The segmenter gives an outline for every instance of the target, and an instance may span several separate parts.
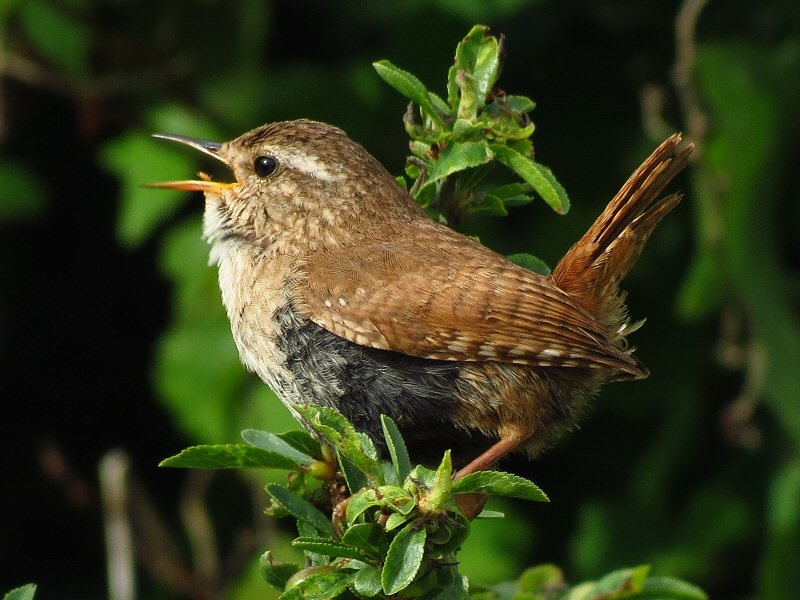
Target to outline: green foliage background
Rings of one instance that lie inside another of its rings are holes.
[[[513,211],[513,218],[466,222],[463,229],[503,253],[532,252],[552,265],[591,221],[646,153],[673,130],[684,130],[700,144],[699,158],[683,182],[687,201],[661,226],[627,284],[633,318],[650,317],[634,340],[652,374],[648,381],[606,387],[583,427],[534,464],[514,460],[508,467],[534,479],[551,497],[550,505],[499,505],[507,520],[477,523],[463,555],[463,571],[480,583],[512,578],[531,563],[557,562],[575,582],[641,562],[704,587],[712,597],[790,600],[800,591],[800,324],[798,317],[800,205],[795,171],[800,160],[800,7],[794,0],[707,2],[694,34],[678,24],[683,69],[675,69],[677,2],[639,1],[456,0],[376,2],[301,0],[295,2],[8,0],[0,2],[0,256],[0,352],[4,380],[3,465],[7,482],[2,513],[0,590],[35,579],[41,597],[103,597],[103,546],[93,469],[104,452],[117,445],[127,449],[190,578],[201,569],[185,556],[191,544],[178,521],[179,475],[154,472],[157,461],[190,443],[225,443],[249,427],[279,431],[294,427],[288,413],[239,365],[200,232],[200,199],[143,190],[141,182],[189,176],[203,166],[196,157],[148,138],[154,130],[224,140],[267,121],[308,116],[341,126],[399,175],[407,150],[401,119],[406,102],[375,75],[371,63],[385,58],[417,75],[428,87],[442,93],[454,46],[474,22],[484,22],[507,37],[508,57],[500,86],[535,99],[537,159],[550,166],[573,200],[570,214],[561,218],[538,202]],[[248,488],[224,479],[213,484],[207,497],[224,557],[236,552],[232,531],[244,530],[288,544],[289,534],[249,516]],[[266,588],[240,560],[206,586],[234,598],[252,597]],[[143,598],[200,597],[143,567],[139,589]]]

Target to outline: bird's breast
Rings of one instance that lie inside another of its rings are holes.
[[[212,257],[216,259],[219,272],[219,283],[223,301],[231,327],[232,333],[243,364],[271,386],[277,393],[291,385],[292,375],[286,366],[286,356],[280,347],[279,341],[284,325],[275,317],[288,303],[287,287],[292,271],[291,262],[280,256],[271,256],[236,238],[217,241],[212,248]]]

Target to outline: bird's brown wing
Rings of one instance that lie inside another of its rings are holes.
[[[356,248],[317,252],[306,260],[299,277],[294,300],[299,309],[314,322],[333,333],[357,344],[432,359],[466,361],[491,361],[539,366],[606,367],[635,378],[645,373],[637,360],[611,343],[599,323],[547,278],[527,271],[481,245],[431,221],[419,219],[393,232],[392,241],[369,242]]]

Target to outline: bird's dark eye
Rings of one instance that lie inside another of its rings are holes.
[[[268,177],[274,174],[278,168],[278,163],[277,159],[271,156],[258,156],[254,162],[254,172],[260,177]]]

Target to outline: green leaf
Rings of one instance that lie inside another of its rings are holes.
[[[135,246],[143,242],[156,226],[177,210],[187,196],[184,192],[173,190],[154,190],[141,187],[143,183],[167,180],[184,179],[195,170],[196,161],[176,147],[157,142],[148,134],[138,131],[131,131],[106,144],[101,150],[101,162],[119,178],[121,186],[121,203],[117,225],[117,235],[126,246]],[[196,200],[199,206],[202,200],[199,194]]]
[[[310,538],[319,536],[319,530],[313,525],[303,520],[298,519],[296,522],[296,526],[298,533],[298,537],[306,537]],[[305,551],[304,553],[307,564],[314,566],[327,566],[330,562],[329,556],[310,551]]]
[[[412,522],[399,532],[390,545],[382,571],[381,578],[384,594],[393,595],[403,590],[413,582],[420,568],[424,554],[424,549],[426,537],[426,531],[425,527],[417,528],[416,523]]]
[[[337,448],[336,454],[338,463],[350,493],[354,494],[369,485],[370,481],[364,473],[360,470],[346,457],[341,454]]]
[[[421,512],[430,512],[435,513],[441,511],[447,502],[451,500],[453,487],[451,451],[447,450],[444,454],[443,458],[435,473],[433,484],[429,491],[423,497],[420,501],[419,505]]]
[[[477,87],[473,74],[479,53],[485,40],[485,35],[488,31],[488,27],[481,25],[475,25],[461,41],[456,48],[454,63],[448,74],[448,101],[453,108],[458,107],[458,115],[472,121],[478,109]]]
[[[499,51],[499,44],[498,39],[493,36],[489,36],[481,41],[476,54],[472,75],[476,87],[478,106],[479,109],[485,105],[485,101],[488,95],[493,89],[498,77],[501,61]]]
[[[270,468],[291,470],[299,467],[296,462],[280,454],[263,450],[243,444],[224,444],[220,445],[201,445],[189,447],[178,454],[163,460],[158,466],[164,467],[210,469],[251,468]]]
[[[532,482],[516,475],[499,471],[480,471],[467,475],[453,483],[453,492],[457,494],[479,492],[499,496],[511,497],[533,501],[550,501],[541,489]]]
[[[365,511],[372,507],[380,505],[380,500],[378,500],[376,489],[366,487],[361,489],[352,495],[346,507],[346,519],[349,524],[353,524],[358,517]]]
[[[351,526],[347,529],[342,537],[342,542],[359,549],[369,556],[382,560],[388,549],[389,543],[384,529],[378,523],[359,523]]]
[[[594,596],[611,599],[626,597],[632,595],[641,591],[650,569],[647,565],[637,567],[622,569],[612,572],[604,576],[595,583],[593,589]]]
[[[560,214],[564,214],[569,210],[570,202],[564,189],[554,177],[550,169],[521,154],[510,147],[499,144],[492,144],[491,149],[497,160],[513,170],[517,175],[530,184],[548,205]]]
[[[729,287],[726,283],[726,271],[722,252],[716,252],[704,245],[699,247],[692,258],[688,273],[685,277],[678,298],[678,309],[682,317],[693,322],[697,322],[708,317],[719,309],[726,300],[726,296],[729,292]]]
[[[472,121],[458,117],[453,126],[453,142],[479,141],[483,136],[483,132],[480,126]]]
[[[355,468],[361,471],[372,481],[381,484],[382,472],[377,451],[368,436],[357,431],[351,423],[340,413],[333,408],[313,405],[308,405],[295,405],[295,409],[304,417],[316,432],[329,441],[338,452],[349,460]]]
[[[296,574],[297,580],[287,582],[287,592],[280,596],[281,600],[330,600],[337,597],[346,591],[348,587],[355,577],[355,573],[340,570],[325,566],[316,566],[304,569]]]
[[[383,486],[379,486],[377,490],[379,499],[383,506],[390,506],[393,508],[400,510],[405,514],[410,511],[397,508],[404,505],[414,501],[410,493],[403,487],[392,485],[385,485]]]
[[[186,134],[202,139],[213,141],[222,141],[222,132],[207,115],[180,102],[175,102],[158,105],[148,112],[146,116],[147,126],[155,133],[169,133]],[[184,152],[197,160],[203,160],[202,155],[188,148],[184,148]],[[169,142],[162,141],[161,144],[169,144]]]
[[[324,535],[333,537],[334,533],[332,525],[329,519],[320,511],[305,499],[278,484],[268,484],[265,489],[272,498],[283,506],[286,510],[297,518],[312,526],[318,531]]]
[[[523,113],[527,113],[531,111],[535,108],[535,104],[529,97],[518,95],[510,95],[506,97],[507,106],[513,111]]]
[[[87,3],[83,0],[69,0],[59,4],[42,0],[27,0],[18,3],[18,13],[22,27],[38,53],[67,73],[74,76],[85,75],[88,70],[92,41],[92,31],[88,25],[88,14],[84,14]]]
[[[342,557],[351,558],[363,561],[369,560],[369,556],[360,549],[345,543],[330,539],[315,537],[299,537],[292,541],[293,546],[302,550],[322,554],[333,557]]]
[[[0,223],[12,221],[26,221],[35,219],[43,213],[46,206],[46,192],[45,187],[37,174],[22,163],[10,162],[3,160],[0,164]]]
[[[484,196],[477,201],[471,202],[465,206],[463,212],[464,216],[474,216],[478,215],[485,216],[506,216],[508,212],[502,200],[494,195],[489,194]]]
[[[177,104],[158,105],[146,115],[147,131],[133,130],[107,144],[101,149],[101,160],[106,167],[118,176],[122,187],[121,204],[117,225],[117,234],[121,241],[130,246],[135,246],[144,241],[155,228],[180,207],[187,194],[176,190],[155,190],[141,187],[144,183],[188,178],[205,159],[198,153],[187,148],[153,139],[150,134],[154,131],[169,133],[188,133],[194,136],[214,140],[219,135],[217,130],[204,116]],[[202,207],[202,195],[194,194],[194,201]]]
[[[443,115],[447,115],[451,112],[447,102],[435,93],[428,90],[428,96],[435,108],[439,113]]]
[[[269,550],[260,556],[258,563],[260,572],[265,581],[274,588],[283,591],[288,580],[301,569],[300,565],[274,560]]]
[[[441,115],[437,111],[428,91],[422,82],[412,74],[397,67],[387,60],[373,62],[373,66],[381,78],[405,96],[417,104],[440,128],[444,127]]]
[[[399,478],[399,483],[405,480],[411,470],[411,465],[407,449],[401,434],[395,422],[389,417],[385,415],[381,415],[381,421],[384,435],[392,462]]]
[[[404,488],[413,495],[418,496],[425,493],[434,486],[436,479],[436,471],[428,468],[423,465],[417,465],[412,471],[404,484]]]
[[[460,89],[458,85],[457,79],[460,68],[457,60],[450,68],[448,72],[447,90],[448,94],[447,101],[448,105],[451,109],[451,112],[458,109],[459,103]]]
[[[322,456],[322,451],[320,443],[316,440],[305,430],[293,430],[277,435],[283,440],[298,450],[312,457],[317,458]]]
[[[515,254],[509,255],[506,258],[511,262],[517,265],[544,276],[550,275],[551,271],[549,267],[544,261],[533,255],[525,253],[519,253]]]
[[[454,553],[458,552],[468,537],[470,530],[470,522],[464,515],[454,514],[451,518],[448,514],[448,518],[439,520],[437,524],[438,529],[434,532],[429,531],[427,539],[436,545],[436,553],[441,554]]]
[[[519,579],[519,588],[521,592],[547,597],[546,594],[565,586],[565,582],[562,570],[555,565],[549,564],[544,564],[530,568],[523,572]]]
[[[423,187],[430,185],[454,173],[485,164],[492,160],[493,154],[486,140],[481,141],[454,143],[447,146],[428,173],[428,177]]]
[[[27,584],[13,589],[6,593],[3,600],[33,600],[37,588],[36,584]]]
[[[390,514],[387,519],[385,525],[385,531],[392,531],[396,529],[404,524],[411,519],[410,515],[405,513],[398,512]]]
[[[373,597],[382,592],[381,575],[381,570],[373,567],[368,567],[358,571],[353,582],[353,587],[356,593],[365,597]]]
[[[454,567],[443,571],[439,578],[439,583],[441,590],[429,600],[462,600],[467,597],[468,589],[468,581],[467,577],[463,576]],[[478,600],[477,596],[470,594],[468,598]]]
[[[525,205],[532,201],[530,194],[531,189],[529,185],[517,182],[512,183],[500,186],[491,191],[490,194],[499,198],[506,207],[516,207]]]
[[[663,600],[707,600],[708,596],[703,590],[689,583],[675,578],[659,576],[657,577],[648,577],[641,589],[634,597],[638,599]]]
[[[471,72],[467,70],[459,70],[456,74],[456,82],[459,88],[460,92],[457,114],[457,119],[471,122],[476,120],[479,103],[477,88]]]
[[[276,454],[283,456],[298,465],[309,466],[316,460],[307,454],[298,450],[293,446],[277,435],[266,431],[251,429],[246,429],[241,434],[242,438],[249,444],[257,448]]]

